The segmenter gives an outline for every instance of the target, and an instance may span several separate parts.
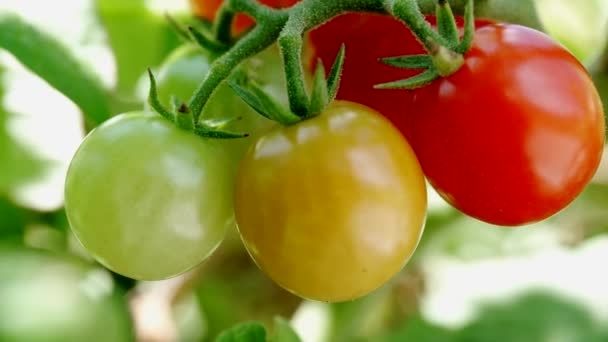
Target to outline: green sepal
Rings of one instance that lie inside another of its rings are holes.
[[[464,30],[462,39],[458,45],[456,46],[455,51],[461,54],[466,54],[470,49],[472,45],[475,28],[474,7],[474,0],[467,0],[465,7],[464,16]]]
[[[400,68],[409,69],[427,69],[433,66],[432,58],[430,56],[425,54],[426,55],[409,55],[405,56],[389,57],[380,59],[381,62],[385,64]]]
[[[178,111],[181,107],[185,105],[185,104],[180,98],[175,95],[172,94],[170,98],[172,109],[171,107],[171,112],[174,113],[178,112]]]
[[[344,63],[345,53],[345,46],[343,43],[333,64],[327,79],[328,99],[328,103],[334,100],[337,94]]]
[[[413,89],[422,87],[430,83],[439,77],[439,73],[433,68],[430,68],[425,71],[415,76],[405,79],[397,81],[380,84],[374,86],[375,89]]]
[[[188,110],[187,106],[183,106],[176,112],[175,116],[176,120],[175,124],[180,128],[187,131],[193,131],[194,127],[194,122],[192,114]]]
[[[261,115],[271,120],[278,122],[283,125],[290,125],[301,121],[301,118],[284,107],[276,101],[261,88],[253,82],[250,82],[247,89],[229,80],[230,87],[248,104]]]
[[[241,115],[237,117],[224,118],[212,119],[207,119],[202,121],[202,125],[203,124],[209,127],[216,128],[223,128],[232,123],[242,120],[242,119]]]
[[[326,107],[329,102],[327,82],[325,78],[325,70],[322,62],[319,58],[313,80],[312,95],[311,93],[310,104],[308,110],[308,116],[313,116],[319,114]]]
[[[188,42],[192,41],[192,39],[188,31],[181,25],[170,15],[167,13],[164,14],[165,19],[169,25],[177,34],[180,38]]]
[[[437,25],[438,33],[453,47],[457,46],[459,42],[459,34],[458,29],[452,10],[448,1],[446,0],[437,0],[436,11]]]
[[[233,81],[229,81],[228,84],[238,96],[258,113],[266,118],[270,120],[274,120],[273,118],[266,110],[259,99],[250,91],[243,87]]]
[[[203,124],[199,124],[194,127],[193,132],[198,135],[202,137],[208,138],[227,139],[231,139],[244,138],[250,135],[246,133],[239,133],[233,132],[214,129],[213,127],[210,127]]]
[[[150,82],[148,101],[149,105],[159,114],[171,122],[175,122],[175,118],[174,114],[165,108],[160,101],[158,97],[156,82],[155,78],[151,70],[149,68],[147,69],[148,73]]]
[[[218,42],[208,37],[201,31],[197,29],[192,26],[187,26],[191,37],[194,42],[205,50],[208,50],[217,53],[222,53],[228,50],[228,46]]]

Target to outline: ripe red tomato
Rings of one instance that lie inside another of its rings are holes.
[[[224,0],[190,0],[191,7],[195,15],[206,20],[213,21],[218,10],[222,4]],[[232,30],[234,34],[238,34],[251,27],[254,23],[253,19],[243,14],[239,14],[236,18]],[[286,8],[291,6],[300,0],[257,0],[261,3],[276,8]]]
[[[429,181],[446,200],[464,213],[487,222],[500,225],[521,225],[545,219],[568,205],[585,187],[598,167],[605,141],[605,127],[602,103],[588,73],[572,54],[545,34],[522,26],[507,24],[495,24],[477,30],[472,49],[465,57],[465,65],[453,75],[435,81],[428,86],[416,90],[412,104],[410,141]]]
[[[326,70],[329,71],[342,44],[346,46],[346,56],[339,90],[336,98],[363,104],[373,108],[380,112],[405,134],[407,125],[407,115],[404,104],[411,100],[413,95],[412,91],[400,90],[372,89],[374,85],[410,77],[421,71],[415,70],[399,69],[379,62],[379,58],[403,55],[422,54],[426,51],[412,34],[408,27],[398,20],[388,16],[373,14],[349,13],[337,17],[309,33],[312,58],[311,68],[316,66],[316,61],[320,58]],[[477,19],[476,26],[481,27],[491,22]],[[435,17],[426,18],[431,24],[436,25]],[[462,27],[463,20],[459,17],[456,22]]]

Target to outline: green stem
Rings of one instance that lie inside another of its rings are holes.
[[[387,0],[389,6],[387,8],[392,15],[399,19],[407,25],[415,36],[421,43],[428,52],[431,52],[437,44],[444,46],[450,46],[449,42],[436,32],[426,20],[421,11],[416,0]]]
[[[194,116],[195,123],[199,121],[201,113],[207,101],[219,84],[229,76],[232,71],[241,61],[258,53],[278,40],[284,61],[290,107],[291,111],[300,116],[308,115],[310,101],[306,89],[302,59],[303,36],[305,32],[340,14],[348,12],[367,12],[385,14],[392,14],[408,25],[427,50],[431,51],[438,46],[449,46],[447,41],[431,28],[420,11],[416,0],[342,0],[338,1],[318,0],[304,0],[289,9],[283,10],[275,10],[260,4],[253,0],[228,0],[221,9],[215,28],[218,40],[223,41],[229,40],[231,23],[236,13],[243,12],[254,18],[258,24],[254,29],[241,38],[231,49],[221,56],[212,64],[209,72],[189,102],[189,107]]]
[[[253,56],[267,48],[276,41],[282,28],[287,20],[287,13],[280,11],[260,11],[257,13],[267,17],[260,20],[261,24],[256,26],[252,31],[241,39],[229,50],[213,62],[207,75],[189,102],[189,107],[194,117],[195,124],[199,122],[199,118],[206,103],[217,87],[223,81],[230,75],[233,69],[239,65],[241,61]],[[237,11],[242,6],[233,6]]]

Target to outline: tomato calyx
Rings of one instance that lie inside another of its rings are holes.
[[[437,2],[436,8],[437,26],[437,33],[441,39],[433,39],[433,35],[426,33],[427,40],[421,40],[429,55],[400,56],[384,58],[379,61],[398,68],[413,69],[423,69],[421,73],[409,78],[375,85],[375,89],[413,89],[425,86],[440,77],[444,77],[454,74],[464,63],[464,54],[471,48],[475,26],[473,11],[473,0],[467,0],[465,7],[465,25],[462,39],[459,38],[458,28],[452,11],[448,1],[442,0]],[[396,8],[397,13],[402,15],[406,13],[405,9]],[[425,32],[419,32],[417,37],[425,37]],[[416,31],[416,25],[409,25],[412,30]]]
[[[224,125],[236,119],[227,119],[223,120],[224,124],[220,125],[215,125],[211,124],[207,121],[200,121],[195,119],[188,105],[176,97],[172,97],[173,110],[169,110],[159,101],[155,77],[149,68],[148,72],[150,83],[148,102],[153,109],[164,118],[184,130],[192,132],[202,137],[209,138],[230,139],[247,137],[248,133],[239,133],[227,131],[221,129]]]
[[[334,100],[337,95],[340,77],[344,65],[345,47],[343,44],[333,64],[327,79],[325,77],[325,70],[322,62],[318,61],[313,80],[311,96],[304,113],[300,114],[295,113],[281,105],[263,90],[255,82],[251,82],[247,85],[242,85],[232,81],[229,82],[230,87],[248,104],[261,115],[271,120],[278,122],[284,126],[288,126],[316,116],[325,110],[330,103]]]

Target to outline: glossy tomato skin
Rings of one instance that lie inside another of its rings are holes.
[[[501,225],[521,225],[545,219],[565,207],[582,191],[597,169],[603,149],[605,137],[604,115],[601,102],[590,77],[581,64],[565,49],[543,33],[516,25],[499,24],[477,29],[472,50],[465,57],[465,65],[453,75],[438,80],[426,87],[416,90],[412,105],[411,128],[411,142],[429,181],[446,200],[462,212],[486,222]]]
[[[415,155],[402,135],[382,116],[368,107],[353,103],[339,101],[334,103],[325,113],[292,126],[277,128],[257,140],[242,161],[236,183],[235,210],[238,227],[247,250],[260,268],[281,286],[302,297],[331,302],[350,300],[364,295],[381,286],[400,270],[414,252],[422,232],[426,211],[426,194],[424,178]]]
[[[360,103],[375,109],[390,120],[390,121],[405,134],[408,126],[408,104],[414,95],[412,91],[397,89],[373,89],[374,85],[410,77],[420,72],[419,70],[412,70],[396,68],[380,62],[380,58],[404,55],[422,54],[426,51],[413,35],[407,26],[397,19],[384,15],[364,13],[348,13],[332,19],[309,33],[309,43],[311,56],[309,69],[314,70],[318,58],[322,61],[326,71],[329,71],[342,44],[346,46],[346,53],[340,87],[336,98],[340,99]],[[485,20],[476,20],[476,27],[482,27],[491,23]],[[426,18],[433,26],[437,22],[434,16],[430,16]],[[461,27],[463,22],[462,17],[457,17],[457,23]]]
[[[190,0],[191,7],[195,15],[201,18],[211,21],[215,19],[216,14],[223,2],[223,0]],[[236,15],[236,18],[232,30],[234,34],[239,34],[254,25],[254,21],[249,17],[243,14]],[[300,0],[258,0],[259,3],[275,8],[289,8]]]
[[[233,224],[232,189],[233,181],[227,156],[219,140],[200,138],[192,133],[178,129],[166,120],[157,115],[135,112],[116,116],[95,129],[86,137],[73,158],[66,177],[65,200],[66,211],[72,230],[80,241],[96,260],[115,272],[135,279],[154,280],[172,277],[188,270],[209,256],[222,240],[226,229]]]

